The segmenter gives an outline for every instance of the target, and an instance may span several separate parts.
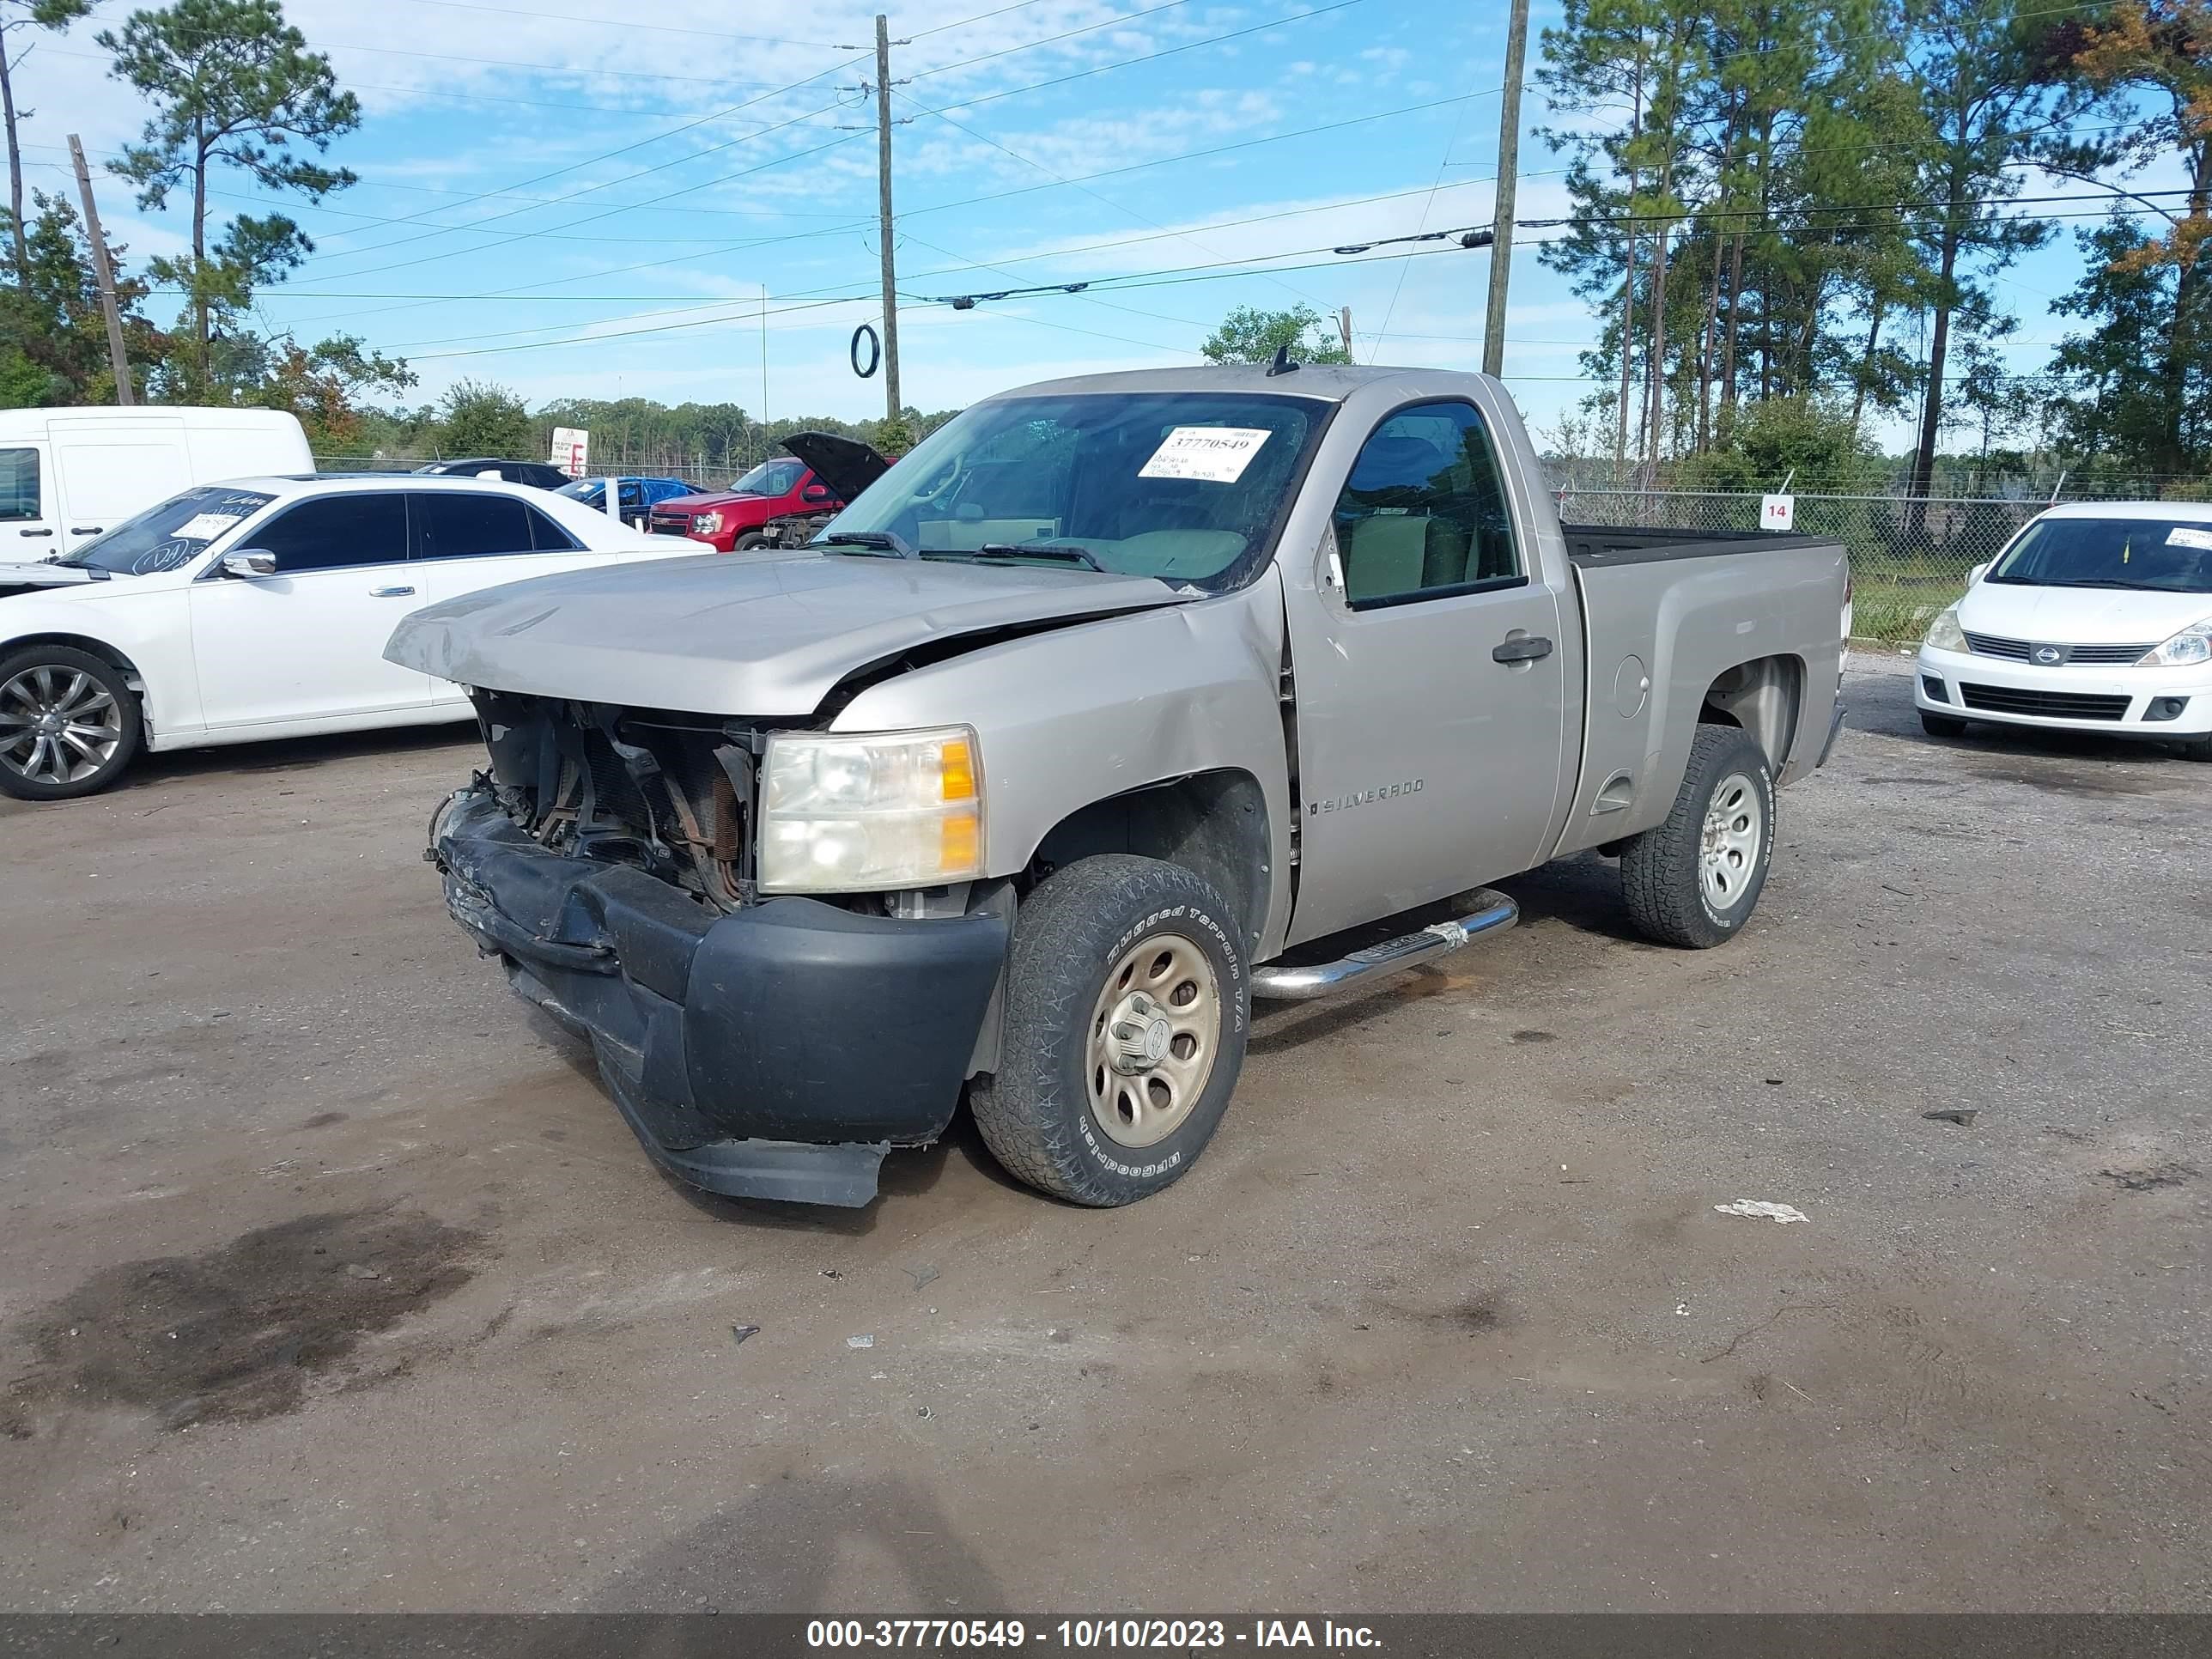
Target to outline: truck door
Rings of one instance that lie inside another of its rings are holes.
[[[1397,913],[1537,863],[1559,787],[1567,716],[1560,593],[1530,568],[1536,554],[1518,532],[1494,443],[1473,404],[1452,399],[1418,404],[1389,413],[1368,434],[1340,490],[1319,556],[1316,603],[1290,605],[1303,834],[1292,942]]]
[[[51,428],[64,510],[59,523],[59,550],[68,551],[190,486],[193,481],[181,422],[172,420],[55,422]]]

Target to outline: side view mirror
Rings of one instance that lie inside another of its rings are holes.
[[[1990,568],[1991,562],[1984,562],[1972,567],[1967,576],[1967,584],[1970,587],[1980,582]]]
[[[819,483],[812,483],[806,486],[802,493],[802,499],[810,501],[824,501],[830,499],[831,493],[826,486]]]
[[[277,565],[276,556],[265,550],[250,549],[225,555],[221,561],[221,568],[226,576],[244,579],[273,576],[276,574]]]

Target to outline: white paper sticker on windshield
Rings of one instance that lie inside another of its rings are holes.
[[[1139,471],[1139,477],[1151,478],[1177,478],[1229,483],[1237,482],[1271,434],[1267,429],[1210,427],[1178,427],[1172,429]]]
[[[2212,531],[2178,527],[2171,531],[2166,539],[2166,544],[2182,546],[2200,550],[2212,550]]]
[[[202,513],[185,521],[173,532],[174,539],[207,543],[221,535],[240,521],[242,515],[220,513]]]

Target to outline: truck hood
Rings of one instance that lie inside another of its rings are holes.
[[[1973,632],[2027,641],[2076,644],[2159,643],[2212,614],[2212,593],[2040,586],[1985,581],[1975,584],[1958,606],[1960,627]]]
[[[830,434],[809,432],[793,434],[782,440],[783,448],[806,465],[838,499],[848,502],[855,499],[884,474],[891,463],[866,442]]]
[[[492,588],[417,611],[401,623],[385,651],[388,659],[462,685],[593,702],[750,718],[806,716],[851,672],[945,641],[1053,626],[1199,599],[1152,578],[1012,565],[988,565],[811,553],[734,561],[712,556],[594,568]]]

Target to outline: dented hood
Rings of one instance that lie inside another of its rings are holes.
[[[492,588],[417,611],[400,624],[385,652],[390,660],[463,685],[580,701],[724,715],[787,718],[810,714],[846,675],[934,642],[1166,605],[1198,597],[1151,578],[1004,564],[990,565],[808,552],[785,558],[705,556],[608,566]]]

